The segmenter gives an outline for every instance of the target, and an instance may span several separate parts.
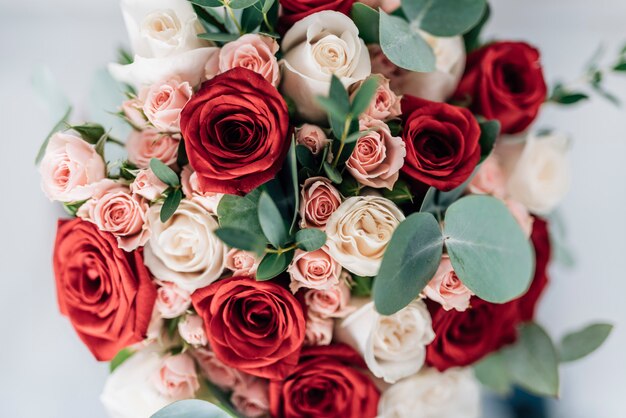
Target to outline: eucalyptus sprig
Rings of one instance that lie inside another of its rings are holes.
[[[165,197],[160,213],[160,220],[165,223],[174,215],[183,198],[183,194],[179,177],[171,168],[158,159],[152,158],[150,161],[150,167],[154,174],[164,183],[169,187],[164,193]]]

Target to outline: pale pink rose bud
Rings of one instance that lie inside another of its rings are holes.
[[[401,115],[401,99],[390,89],[390,80],[381,75],[376,75],[379,85],[375,94],[368,108],[360,117],[367,117],[378,120],[384,121],[396,118]],[[362,80],[350,86],[351,96],[352,100],[356,95],[363,82]]]
[[[206,378],[219,387],[224,390],[232,390],[242,378],[243,374],[235,369],[224,364],[216,357],[214,352],[208,348],[195,348],[192,352],[200,367],[201,372]]]
[[[355,307],[349,305],[351,296],[350,289],[345,280],[340,280],[340,283],[326,290],[310,290],[306,292],[304,299],[310,316],[314,315],[323,318],[344,318],[355,310]]]
[[[294,294],[301,288],[305,288],[323,290],[327,290],[339,283],[339,277],[341,273],[341,265],[334,260],[323,248],[310,252],[297,250],[293,259],[287,270],[291,277],[290,289]]]
[[[322,318],[312,315],[307,318],[306,323],[305,337],[304,344],[311,346],[323,346],[328,345],[332,342],[334,324],[334,320],[330,318]]]
[[[504,202],[507,207],[520,226],[522,230],[526,237],[530,237],[532,233],[534,221],[534,217],[530,214],[527,208],[521,203],[512,199],[508,199]]]
[[[254,277],[255,275],[260,261],[256,258],[254,254],[246,251],[235,249],[231,249],[226,256],[226,268],[232,271],[234,276],[243,276]]]
[[[157,177],[150,168],[140,170],[130,187],[131,192],[144,198],[150,201],[154,201],[161,197],[162,193],[169,187]]]
[[[178,331],[182,339],[193,346],[204,346],[208,343],[202,318],[197,315],[188,315],[178,323]]]
[[[268,380],[262,379],[244,374],[243,377],[235,387],[231,397],[231,401],[237,410],[243,415],[248,418],[255,418],[267,416],[269,412],[269,389]]]
[[[280,75],[279,65],[275,55],[279,48],[278,43],[273,38],[256,34],[245,34],[238,39],[228,43],[223,46],[220,52],[219,68],[221,73],[237,67],[242,67],[258,73],[274,86],[278,86]]]
[[[341,205],[341,196],[330,180],[324,177],[310,177],[304,183],[301,192],[301,197],[299,213],[301,218],[301,224],[302,228],[313,227],[324,229],[330,216]]]
[[[346,163],[346,168],[359,183],[374,188],[386,188],[391,190],[398,179],[400,170],[403,166],[406,153],[405,144],[401,137],[392,136],[388,126],[383,122],[369,118],[361,119],[360,127],[362,131],[371,130],[359,139],[351,155]]]
[[[194,364],[193,358],[186,353],[165,357],[162,361],[161,365],[153,381],[158,392],[162,395],[174,400],[192,399],[200,387]]]
[[[474,194],[487,194],[502,199],[506,196],[506,177],[504,171],[495,155],[491,155],[480,164],[478,171],[468,186],[468,190]]]
[[[77,136],[59,132],[53,135],[48,144],[39,168],[42,180],[41,184],[45,195],[51,200],[55,200],[63,202],[73,202],[85,200],[91,197],[93,185],[106,177],[106,166],[101,156],[96,152],[94,147]]]
[[[318,155],[326,146],[330,142],[324,131],[319,126],[308,124],[303,124],[301,127],[296,129],[296,143],[304,146],[310,150],[313,155]]]
[[[160,159],[165,165],[171,165],[175,163],[177,158],[179,145],[179,140],[169,135],[160,133],[153,129],[147,129],[143,131],[133,131],[130,135],[126,145],[128,154],[128,160],[139,168],[148,168],[152,158]]]
[[[190,307],[191,301],[191,294],[187,291],[181,288],[172,282],[159,282],[160,286],[157,291],[157,296],[155,304],[156,308],[163,318],[170,319],[175,318],[183,314]]]
[[[140,100],[144,102],[143,110],[146,117],[158,132],[180,132],[180,113],[191,97],[193,93],[191,85],[187,82],[181,82],[176,79],[172,79],[166,82],[153,84],[152,86],[144,88],[140,94]]]
[[[199,198],[195,200],[202,204],[206,209],[215,214],[217,214],[217,208],[221,199],[224,195],[220,193],[204,192],[200,189],[197,175],[189,164],[183,168],[181,175],[181,182],[183,193],[189,198]]]
[[[365,4],[377,10],[381,8],[387,13],[391,13],[399,8],[401,4],[401,0],[361,0],[360,2]]]
[[[145,129],[148,125],[148,121],[143,111],[143,103],[137,98],[133,98],[127,100],[123,103],[121,108],[124,115],[128,121],[134,128],[139,129]]]
[[[441,261],[438,269],[435,275],[424,289],[423,292],[425,296],[434,301],[439,303],[447,311],[454,309],[458,311],[464,311],[469,307],[470,299],[473,294],[459,279],[453,269],[452,265],[448,256],[444,255]]]
[[[146,219],[149,206],[147,201],[140,196],[131,194],[129,188],[112,180],[104,179],[93,186],[93,197],[82,205],[76,215],[95,224],[100,230],[110,232],[117,238],[119,247],[127,251],[132,251],[146,243],[150,236],[150,231],[147,225]]]

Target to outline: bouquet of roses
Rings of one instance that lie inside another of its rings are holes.
[[[599,323],[567,336],[557,345],[532,318],[546,284],[551,248],[546,216],[560,201],[568,188],[567,136],[529,128],[549,96],[537,50],[524,42],[480,42],[480,29],[490,16],[486,0],[368,0],[122,0],[122,8],[133,51],[108,69],[128,97],[117,111],[129,130],[127,142],[115,138],[104,126],[94,123],[71,124],[69,110],[43,146],[40,158],[43,191],[52,200],[62,202],[72,218],[59,221],[53,260],[59,306],[96,360],[111,361],[111,374],[101,398],[111,416],[139,418],[148,416],[337,417],[439,417],[472,418],[479,417],[479,381],[500,393],[515,385],[540,395],[559,395],[558,363],[579,359],[602,344],[611,326]],[[587,96],[558,84],[549,101],[571,104]],[[106,158],[116,145],[126,149],[123,159]]]

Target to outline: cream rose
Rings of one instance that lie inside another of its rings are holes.
[[[295,24],[284,36],[282,46],[284,57],[282,62],[284,69],[281,91],[296,102],[298,111],[303,118],[315,123],[326,122],[326,113],[319,105],[316,99],[318,95],[328,96],[331,77],[334,73],[339,78],[346,88],[352,84],[369,76],[371,72],[370,58],[364,43],[358,36],[359,31],[351,19],[343,14],[335,11],[322,11],[306,17]]]
[[[94,184],[105,178],[106,172],[106,166],[101,156],[96,152],[94,147],[77,136],[59,132],[53,135],[48,144],[43,158],[40,164],[39,171],[41,175],[41,185],[44,193],[49,199],[64,202],[73,202],[80,201],[90,198],[92,193]]]
[[[129,161],[140,168],[148,168],[150,164],[150,159],[155,158],[160,160],[167,165],[175,164],[178,153],[179,141],[170,135],[160,133],[153,129],[147,129],[142,131],[132,131],[126,144]]]
[[[191,97],[193,92],[192,88],[188,82],[182,82],[175,78],[164,82],[156,83],[143,89],[140,94],[140,99],[143,104],[143,113],[151,124],[160,132],[180,132],[180,113]]]
[[[336,329],[335,336],[338,341],[346,343],[352,346],[362,354],[368,367],[373,374],[389,383],[394,383],[401,379],[416,373],[421,369],[424,364],[426,355],[426,346],[434,340],[435,334],[432,328],[431,318],[424,302],[420,300],[415,300],[405,308],[390,316],[382,316],[376,310],[373,302],[368,302],[341,322]]]
[[[170,399],[175,400],[189,399],[193,397],[200,387],[195,368],[195,364],[192,357],[184,352],[180,354],[167,356],[161,360],[160,366],[156,373],[152,376],[153,382],[158,392],[162,395]]]
[[[224,72],[237,67],[244,67],[261,75],[274,86],[278,86],[280,79],[280,69],[275,55],[279,48],[278,43],[273,38],[256,34],[245,34],[235,41],[225,44],[220,51],[219,60],[219,71]]]
[[[442,373],[432,369],[428,369],[390,386],[383,394],[379,403],[379,418],[476,418],[480,418],[480,389],[471,369],[450,369]]]
[[[396,95],[391,89],[389,79],[381,75],[377,75],[379,85],[373,98],[369,106],[363,114],[362,116],[381,121],[385,121],[399,117],[401,114],[401,98]],[[350,98],[353,100],[362,84],[361,80],[350,87],[351,94]]]
[[[161,222],[159,214],[161,209],[160,205],[153,206],[148,213],[148,221],[152,232],[152,236],[145,248],[144,259],[146,265],[155,277],[163,281],[173,282],[183,289],[192,292],[199,288],[204,287],[218,279],[224,270],[227,248],[212,232],[219,226],[216,219],[200,204],[193,200],[184,199],[175,213],[165,224]]]
[[[301,220],[301,228],[314,227],[324,229],[330,217],[337,209],[341,204],[341,197],[337,189],[333,186],[331,181],[324,177],[311,177],[306,180],[302,186],[299,213]]]
[[[317,155],[324,149],[329,142],[329,140],[325,132],[319,126],[308,124],[303,124],[301,127],[296,129],[296,143],[305,146],[310,150],[312,154]]]
[[[297,250],[295,255],[287,270],[291,278],[290,289],[294,294],[301,288],[305,288],[322,290],[326,290],[339,283],[339,277],[341,273],[341,266],[328,253],[324,248],[311,252]]]
[[[403,214],[394,203],[384,198],[376,196],[361,196],[348,198],[330,217],[326,226],[328,253],[345,268],[355,274],[363,276],[375,276],[378,272],[383,256],[394,230],[405,218]]]
[[[427,286],[423,290],[424,295],[430,299],[439,303],[447,311],[454,309],[458,311],[465,311],[469,306],[471,298],[473,294],[459,279],[453,269],[449,256],[444,255],[441,261],[437,271]]]

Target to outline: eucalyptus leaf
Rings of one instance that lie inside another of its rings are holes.
[[[331,78],[331,82],[330,86],[329,97],[337,106],[337,108],[341,111],[340,115],[346,115],[351,111],[351,106],[349,96],[347,91],[341,81],[337,76],[333,74]]]
[[[379,80],[377,76],[371,76],[364,81],[359,88],[356,93],[352,102],[351,107],[351,113],[353,117],[358,118],[362,113],[366,111],[375,95],[379,85]]]
[[[414,213],[408,217],[395,230],[385,252],[380,269],[374,281],[373,290],[374,301],[377,311],[383,315],[392,315],[405,307],[414,300],[433,277],[441,261],[443,246],[443,239],[439,225],[435,218],[429,213]]]
[[[203,7],[221,7],[224,5],[223,1],[219,0],[189,0],[191,3],[196,4]]]
[[[301,166],[312,169],[316,168],[315,167],[315,159],[312,153],[306,146],[298,144],[295,148],[296,157]]]
[[[172,189],[166,198],[161,208],[160,215],[160,220],[164,223],[168,221],[174,214],[178,208],[183,197],[183,194],[180,188]]]
[[[483,15],[477,25],[474,26],[470,31],[466,32],[463,36],[466,50],[468,53],[473,51],[477,49],[481,46],[481,34],[484,27],[489,20],[491,16],[491,7],[487,2]]]
[[[74,125],[69,127],[76,132],[87,142],[91,144],[97,143],[100,138],[105,135],[106,131],[102,125],[95,123],[87,123],[80,125]]]
[[[303,250],[310,252],[315,251],[319,249],[326,244],[327,237],[325,232],[319,229],[313,228],[309,228],[307,229],[303,229],[298,231],[295,236],[297,247]]]
[[[323,164],[324,171],[329,179],[334,183],[337,184],[341,184],[343,180],[341,174],[337,169],[327,162],[325,161]]]
[[[413,30],[407,21],[399,17],[386,14],[384,11],[380,11],[380,45],[382,50],[389,60],[400,67],[410,71],[423,72],[431,72],[435,70],[435,56],[433,50],[417,31]]]
[[[246,33],[251,33],[259,27],[263,21],[263,14],[260,10],[255,7],[248,7],[243,10],[241,18],[241,25],[243,29]]]
[[[384,197],[392,201],[397,204],[401,204],[411,202],[413,202],[413,196],[407,183],[404,180],[400,179],[394,184],[393,190],[383,189],[382,193]]]
[[[274,4],[275,2],[275,0],[263,0],[262,13],[268,13]]]
[[[285,271],[293,259],[294,255],[294,250],[284,253],[268,253],[259,264],[256,274],[256,279],[259,281],[266,281],[272,279]]]
[[[359,30],[359,36],[363,39],[366,44],[379,44],[379,12],[362,3],[357,2],[352,6],[351,15],[352,19]]]
[[[169,167],[160,160],[156,158],[152,158],[150,161],[150,167],[153,172],[156,176],[160,180],[167,185],[172,187],[176,187],[180,185],[180,181],[177,174]]]
[[[283,217],[275,203],[267,192],[262,192],[258,204],[258,216],[261,227],[265,236],[275,248],[279,248],[288,242],[290,238],[287,227],[284,222]]]
[[[249,7],[259,2],[259,0],[230,0],[229,5],[232,9],[244,9]]]
[[[220,42],[230,42],[238,39],[240,35],[228,33],[202,33],[198,34],[198,38],[211,41]]]
[[[257,235],[247,230],[229,227],[215,229],[214,233],[218,238],[230,247],[263,255],[265,251],[267,242],[264,236]]]
[[[106,143],[109,138],[109,134],[108,133],[104,133],[97,141],[95,144],[94,148],[97,154],[99,154],[102,158],[102,159],[106,161],[105,154],[105,147]]]
[[[497,393],[503,396],[511,392],[512,380],[507,367],[506,360],[501,352],[496,352],[484,358],[474,365],[475,376],[480,383]]]
[[[258,216],[258,203],[261,193],[260,189],[255,189],[245,196],[227,195],[223,196],[218,205],[217,211],[219,223],[221,227],[230,227],[247,230],[257,235],[263,235]]]
[[[602,345],[608,337],[612,331],[614,325],[603,323],[596,323],[588,326],[578,331],[566,335],[561,341],[559,349],[560,362],[572,362],[583,358],[592,353]]]
[[[357,131],[352,133],[346,137],[345,142],[347,144],[354,143],[356,142],[361,138],[371,132],[370,130],[365,130],[363,131]]]
[[[110,372],[112,373],[116,369],[134,354],[136,352],[128,348],[123,348],[125,349],[120,350],[110,362],[109,367]]]
[[[481,158],[480,162],[484,161],[491,153],[493,150],[497,139],[500,132],[500,122],[496,120],[490,120],[486,121],[481,121],[479,124],[481,129],[481,133],[479,141],[481,149]]]
[[[221,408],[209,402],[197,399],[190,399],[175,402],[163,408],[151,416],[151,418],[228,418],[232,416]]]
[[[291,185],[291,194],[293,198],[293,210],[292,221],[289,230],[289,234],[292,235],[296,227],[300,203],[300,191],[298,178],[298,174],[296,150],[295,138],[292,137],[291,145],[287,157],[285,164],[288,172]]]
[[[358,196],[363,186],[355,179],[352,176],[346,175],[343,179],[342,183],[340,185],[339,190],[342,195],[346,197]]]
[[[351,294],[356,297],[370,297],[372,293],[372,290],[374,279],[373,277],[368,277],[353,275],[352,277]]]
[[[402,0],[402,9],[406,17],[414,25],[434,36],[449,37],[463,34],[467,32],[479,23],[485,12],[486,4],[486,0]]]
[[[67,123],[72,111],[72,107],[68,107],[63,115],[60,120],[56,123],[52,129],[48,134],[40,147],[35,159],[35,164],[38,165],[41,161],[44,156],[49,142],[53,135],[58,132],[62,130],[66,127]]]

